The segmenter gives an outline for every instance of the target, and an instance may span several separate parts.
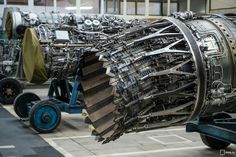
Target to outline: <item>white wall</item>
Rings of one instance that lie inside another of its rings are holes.
[[[214,9],[229,8],[236,7],[236,0],[211,0],[211,9],[213,9],[214,11]]]
[[[235,13],[236,11],[236,0],[211,0],[210,11],[212,13]]]

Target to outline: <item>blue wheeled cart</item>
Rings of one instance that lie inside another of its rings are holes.
[[[61,118],[61,112],[64,112],[72,114],[76,114],[81,113],[84,107],[84,103],[78,99],[78,95],[80,94],[81,88],[79,81],[79,70],[78,70],[74,81],[73,88],[68,80],[60,80],[56,79],[52,80],[49,89],[48,96],[49,98],[45,100],[41,100],[36,94],[32,93],[23,93],[17,97],[14,103],[14,109],[17,115],[21,118],[25,120],[29,120],[32,127],[37,131],[41,133],[47,133],[51,132],[59,126]]]
[[[214,149],[224,149],[230,145],[232,142],[232,144],[236,144],[236,118],[232,118],[230,114],[223,112],[219,112],[221,113],[216,113],[210,116],[203,117],[199,117],[194,121],[188,122],[186,126],[186,131],[189,132],[199,132],[202,140],[204,144]]]

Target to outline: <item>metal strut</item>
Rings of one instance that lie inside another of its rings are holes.
[[[214,115],[207,116],[203,117],[198,117],[196,120],[188,122],[186,125],[186,131],[189,132],[197,132],[201,134],[201,136],[204,136],[215,140],[216,141],[222,141],[229,144],[232,143],[232,144],[236,144],[236,118],[231,118],[228,114],[224,113],[219,113],[216,115],[228,115],[223,117],[222,116],[214,118]],[[207,145],[211,147],[212,147],[211,143],[208,141],[207,140]],[[218,147],[222,147],[221,149],[223,149],[223,147],[221,146],[219,145]]]

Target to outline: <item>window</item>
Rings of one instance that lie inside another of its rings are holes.
[[[64,13],[69,13],[67,12],[74,13],[75,13],[77,8],[76,7],[76,0],[57,0],[57,11]]]
[[[177,12],[178,10],[178,3],[171,3],[170,6],[170,13]],[[165,15],[166,17],[167,13],[167,3],[163,3],[163,15]]]
[[[82,14],[99,14],[100,2],[100,0],[81,0],[81,4],[80,7],[81,5],[80,9]]]
[[[144,15],[145,13],[145,8],[146,10],[145,4],[145,0],[127,0],[127,9],[126,11],[127,15]],[[149,0],[149,15],[160,15],[161,13],[161,2],[158,0]],[[121,0],[120,5],[120,12],[122,15],[124,10],[123,6],[124,6],[123,0]]]
[[[65,7],[76,6],[76,0],[57,0],[57,6],[60,7]]]
[[[4,0],[0,0],[0,4],[4,4]]]
[[[34,6],[36,7],[33,7],[33,12],[39,13],[44,12],[50,12],[54,10],[53,7],[54,3],[53,0],[34,0]]]
[[[156,15],[160,15],[161,14],[161,10],[160,7],[161,9],[161,4],[158,2],[150,2],[149,5],[149,15],[153,16]]]
[[[137,2],[137,14],[140,15],[144,15],[145,13],[145,2]]]
[[[127,1],[127,10],[126,11],[127,15],[134,15],[135,13],[135,2],[131,2]],[[121,9],[120,13],[123,14],[124,10],[123,5],[124,7],[124,4],[122,0],[120,7],[121,5]]]
[[[194,1],[192,0],[190,3],[190,10],[196,13],[206,13],[206,0],[202,0]],[[226,0],[228,1],[230,0]]]
[[[28,5],[28,0],[7,0],[7,4],[16,5]]]
[[[53,6],[53,0],[34,0],[34,5],[37,6]]]
[[[106,8],[105,12],[109,14],[119,14],[120,12],[120,4],[118,0],[105,0],[105,4]]]

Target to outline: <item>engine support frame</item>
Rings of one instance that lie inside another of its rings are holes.
[[[211,116],[202,117],[198,117],[194,120],[187,123],[186,126],[186,132],[197,132],[204,135],[212,137],[212,138],[224,141],[228,143],[236,144],[236,118],[223,118],[215,119],[212,114]]]
[[[72,87],[68,80],[63,80],[53,79],[49,87],[48,95],[48,99],[42,100],[34,93],[27,93],[20,95],[17,98],[14,105],[16,113],[20,116],[23,115],[21,118],[24,120],[29,120],[32,127],[37,131],[41,133],[49,133],[56,129],[60,123],[61,117],[61,112],[65,112],[71,114],[81,114],[85,106],[83,101],[78,99],[81,91],[80,84],[80,71],[78,68],[75,78],[74,83]],[[27,95],[31,95],[27,97],[36,97],[31,99],[29,98],[25,99],[24,97]]]

